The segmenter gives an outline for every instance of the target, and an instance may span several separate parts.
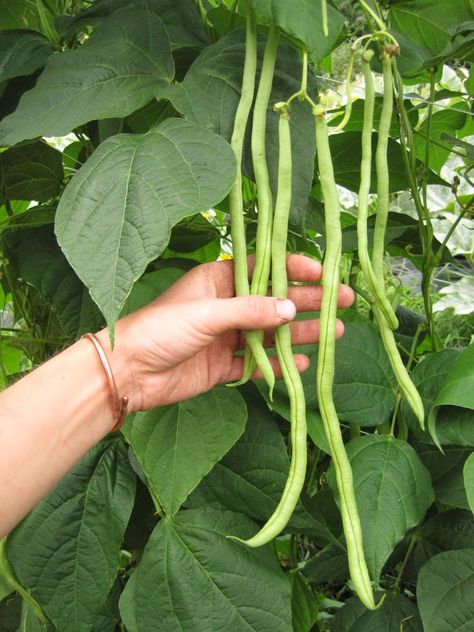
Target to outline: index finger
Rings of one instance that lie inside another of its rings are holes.
[[[286,260],[286,264],[288,280],[292,281],[307,282],[321,281],[323,267],[321,263],[305,255],[293,254],[288,254]]]

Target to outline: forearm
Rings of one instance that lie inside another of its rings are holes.
[[[114,425],[110,396],[110,389],[97,353],[90,341],[83,339],[53,358],[0,394],[0,538],[4,535],[24,517],[35,505],[78,460],[110,431]],[[99,336],[111,362],[119,393],[124,395],[129,387],[127,369],[119,354],[111,354],[106,332],[101,332]]]

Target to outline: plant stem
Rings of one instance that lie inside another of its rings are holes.
[[[418,530],[416,530],[412,533],[408,547],[403,560],[396,579],[393,585],[393,590],[398,590],[406,565],[419,536]]]

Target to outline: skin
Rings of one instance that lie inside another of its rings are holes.
[[[231,261],[203,264],[190,271],[154,302],[117,322],[116,343],[112,352],[107,329],[100,331],[97,335],[109,359],[119,394],[129,396],[129,413],[183,400],[208,390],[217,384],[239,379],[243,369],[243,358],[234,354],[244,346],[243,330],[257,328],[267,329],[266,344],[272,345],[274,328],[293,319],[296,310],[302,312],[320,309],[322,288],[314,283],[321,279],[322,265],[306,257],[291,254],[286,260],[289,280],[309,282],[313,285],[290,287],[289,301],[259,296],[235,297],[234,269]],[[90,341],[81,339],[0,394],[0,537],[6,535],[83,455],[112,429],[114,422],[110,401],[110,393],[103,368]],[[320,330],[316,321],[291,323],[293,344],[308,344],[318,339]],[[339,296],[340,307],[352,305],[354,296],[349,288],[342,285]],[[304,355],[295,355],[299,371],[307,368],[310,360]],[[280,372],[276,358],[273,365],[277,376]],[[339,335],[344,331],[340,323]]]
[[[344,446],[339,422],[333,400],[332,390],[335,366],[335,353],[337,294],[342,237],[340,221],[340,206],[335,182],[329,143],[327,126],[323,113],[315,112],[317,154],[319,175],[324,199],[325,213],[326,247],[324,260],[325,270],[323,277],[323,287],[324,291],[320,314],[321,324],[317,372],[317,385],[318,401],[326,436],[330,447],[340,500],[340,508],[347,548],[349,567],[355,590],[363,604],[372,610],[376,608],[364,552],[361,525],[354,491],[352,471]]]

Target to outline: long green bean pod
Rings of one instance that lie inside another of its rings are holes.
[[[277,353],[284,380],[288,390],[290,402],[291,440],[291,459],[288,477],[280,500],[275,510],[266,523],[257,534],[245,542],[248,546],[257,547],[269,542],[280,533],[289,520],[298,500],[305,480],[307,456],[306,431],[306,408],[304,392],[300,375],[296,366],[292,350],[290,326],[286,324],[277,328],[275,335]],[[288,285],[286,269],[286,252],[288,221],[291,202],[292,165],[289,117],[287,105],[283,105],[280,110],[279,131],[279,152],[278,187],[273,225],[272,248],[272,295],[281,298],[286,298],[288,293]]]
[[[384,274],[383,269],[385,231],[388,219],[389,199],[389,172],[387,152],[389,135],[393,109],[393,95],[391,57],[384,53],[382,57],[383,77],[383,100],[378,132],[378,136],[375,160],[377,179],[377,202],[372,261],[373,268],[377,278],[383,283]]]
[[[248,277],[246,241],[242,195],[242,178],[241,171],[242,155],[245,133],[253,100],[257,65],[257,44],[255,15],[249,4],[247,10],[245,56],[241,94],[235,117],[233,131],[230,143],[235,155],[237,166],[235,179],[229,194],[229,201],[231,224],[231,234],[233,246],[233,255],[234,261],[236,294],[241,297],[250,293]]]
[[[361,143],[362,149],[360,176],[360,185],[358,199],[358,214],[357,227],[358,249],[360,264],[370,290],[380,310],[392,328],[397,329],[398,321],[390,303],[385,294],[385,286],[378,281],[371,264],[368,252],[368,237],[367,233],[368,205],[371,178],[373,117],[375,98],[373,80],[370,65],[370,57],[367,59],[367,54],[373,51],[368,51],[363,55],[362,64],[365,87],[365,96],[363,126]]]
[[[382,109],[379,126],[377,148],[375,157],[377,180],[377,212],[375,225],[372,263],[379,287],[384,287],[384,274],[383,265],[385,232],[388,219],[389,197],[389,170],[387,154],[388,142],[393,106],[392,62],[390,54],[383,52],[382,59],[384,88]],[[421,427],[424,428],[424,408],[422,400],[405,367],[399,353],[394,336],[391,330],[385,314],[381,310],[380,306],[376,306],[374,309],[382,339],[399,386],[409,405],[418,419]]]
[[[340,205],[335,182],[329,143],[327,125],[322,111],[317,106],[314,110],[316,125],[316,143],[319,174],[324,201],[325,213],[326,247],[324,258],[323,292],[320,316],[320,336],[317,373],[317,387],[318,401],[326,436],[330,447],[340,499],[340,508],[347,548],[349,567],[355,589],[361,601],[367,608],[372,610],[376,608],[369,574],[364,554],[362,532],[360,520],[354,492],[352,470],[345,450],[332,392],[335,364],[336,316],[339,281],[339,268],[342,237],[340,223]]]
[[[260,77],[254,108],[252,127],[251,145],[253,165],[257,190],[258,226],[257,225],[255,264],[250,290],[252,294],[266,295],[268,288],[271,260],[272,210],[273,204],[266,158],[266,120],[274,73],[279,37],[279,27],[271,27],[265,48]],[[269,387],[271,397],[275,381],[273,371],[269,360],[263,348],[263,331],[248,331],[245,336],[247,344],[251,347],[254,359]],[[244,374],[248,374],[248,355],[244,368]]]
[[[231,144],[236,160],[237,166],[236,177],[229,194],[229,203],[231,222],[231,234],[233,245],[233,250],[235,285],[237,296],[244,296],[250,293],[248,274],[246,240],[242,196],[242,178],[241,171],[242,155],[245,133],[254,96],[257,65],[257,40],[255,16],[249,4],[247,10],[245,54],[241,94],[235,117]],[[262,345],[249,331],[244,334],[253,354],[246,352],[246,361],[244,365],[244,374],[241,380],[231,385],[236,386],[245,382],[250,378],[254,365],[251,359],[256,356],[262,366],[267,362],[267,377],[269,369],[272,375],[268,379],[274,379],[272,369]]]

